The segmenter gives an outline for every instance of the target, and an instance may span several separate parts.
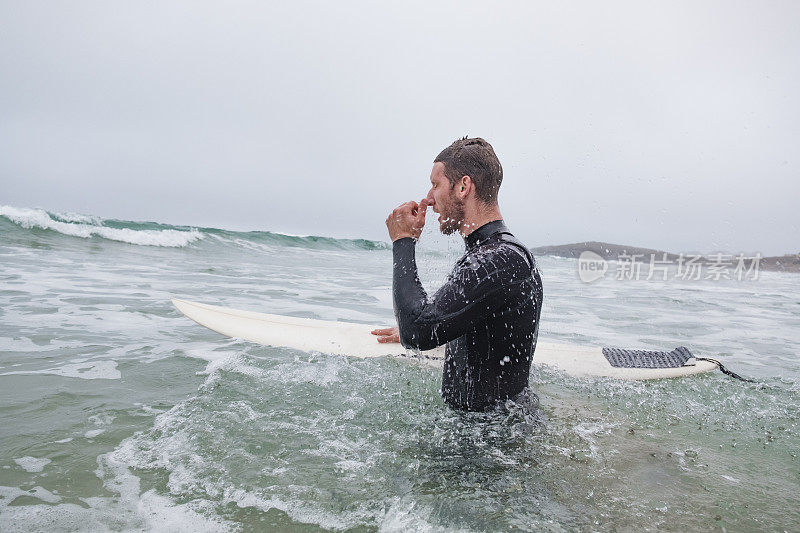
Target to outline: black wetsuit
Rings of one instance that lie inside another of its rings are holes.
[[[468,410],[489,410],[506,400],[527,392],[529,373],[537,338],[543,296],[541,278],[534,259],[526,247],[510,233],[501,219],[481,226],[465,238],[466,250],[443,286],[429,300],[419,280],[415,257],[415,241],[409,237],[394,241],[393,296],[401,343],[404,347],[425,350],[447,343],[441,395],[451,407]]]

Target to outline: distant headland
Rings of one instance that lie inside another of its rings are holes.
[[[618,260],[621,256],[626,257],[638,256],[640,261],[649,261],[652,254],[658,262],[664,260],[677,263],[682,255],[661,250],[593,241],[577,243],[537,247],[530,249],[534,255],[549,255],[568,258],[578,258],[584,251],[590,251],[607,260]],[[760,257],[759,269],[766,271],[776,271],[800,273],[800,253],[781,256]],[[683,254],[684,259],[693,256],[700,256],[698,262],[705,264],[711,264],[718,260],[718,254]],[[727,254],[728,259],[736,260],[738,254]]]

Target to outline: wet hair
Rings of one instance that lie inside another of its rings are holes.
[[[434,163],[439,162],[444,163],[444,172],[452,187],[464,176],[469,176],[474,184],[477,198],[484,203],[492,204],[497,202],[498,191],[502,181],[503,174],[502,167],[491,145],[482,138],[470,138],[466,136],[457,140],[447,147],[434,159]]]

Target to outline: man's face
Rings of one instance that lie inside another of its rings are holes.
[[[439,216],[440,231],[445,235],[449,235],[460,229],[464,218],[464,202],[456,196],[455,189],[450,183],[444,172],[444,164],[440,162],[436,162],[433,167],[430,178],[432,186],[427,196],[428,203]]]

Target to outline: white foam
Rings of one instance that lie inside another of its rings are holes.
[[[110,240],[145,246],[174,247],[184,247],[193,242],[203,238],[203,234],[195,229],[185,231],[168,229],[162,230],[135,230],[127,228],[112,228],[90,223],[77,223],[54,220],[44,209],[17,208],[9,206],[0,206],[0,215],[26,229],[35,228],[49,229],[66,235],[83,238],[89,238],[97,236]]]
[[[99,426],[106,425],[110,424],[116,417],[112,415],[106,413],[102,413],[88,417],[88,421],[94,424]]]
[[[247,363],[245,358],[240,352],[236,352],[221,350],[207,351],[209,350],[186,350],[186,355],[196,358],[208,361],[205,369],[196,373],[198,375],[207,375],[209,377],[201,387],[209,386],[217,381],[218,377],[218,371],[222,370],[229,372],[241,374],[261,379],[267,375],[265,370],[259,368]]]
[[[68,364],[58,367],[48,369],[36,370],[15,371],[2,373],[0,375],[17,375],[40,374],[49,374],[84,379],[121,379],[121,374],[117,368],[117,363],[114,361],[102,361]]]
[[[301,362],[296,361],[292,363],[282,364],[267,373],[274,379],[286,383],[292,382],[299,383],[313,383],[324,387],[340,381],[339,370],[348,364],[347,359],[343,357],[339,357],[324,356],[321,360],[317,361]]]
[[[139,402],[135,402],[134,405],[140,408],[143,413],[149,414],[153,414],[157,415],[166,411],[162,409],[157,409],[147,405]]]
[[[29,490],[28,492],[30,495],[48,503],[57,503],[61,501],[61,497],[39,486],[35,486],[34,488]]]
[[[210,349],[190,349],[184,350],[184,354],[189,357],[204,360],[209,362],[222,361],[238,355],[238,352],[214,350]]]
[[[443,531],[446,529],[434,527],[430,521],[430,517],[432,510],[430,507],[421,505],[411,497],[403,497],[392,503],[381,521],[379,528],[379,532],[411,531]],[[448,529],[445,531],[465,531],[465,529]]]
[[[119,504],[124,507],[132,509],[147,522],[147,526],[141,529],[160,531],[224,531],[230,529],[215,518],[207,517],[197,511],[203,510],[203,503],[197,501],[187,504],[175,504],[170,498],[159,495],[152,489],[141,494],[140,479],[131,473],[128,468],[130,460],[125,444],[132,441],[128,439],[122,443],[121,448],[99,457],[98,461],[99,467],[96,472],[100,478],[105,478],[104,485],[107,489],[120,495]]]
[[[57,212],[53,215],[58,219],[65,222],[98,225],[103,223],[104,219],[100,217],[92,215],[87,215],[70,212]]]
[[[312,237],[312,235],[291,234],[290,233],[278,232],[273,231],[272,233],[276,235],[286,236],[288,237],[305,238]]]
[[[597,441],[597,437],[605,435],[609,435],[612,428],[616,427],[619,424],[585,421],[574,426],[573,431],[588,444],[589,450],[589,456],[595,460],[600,460],[599,447]]]
[[[41,352],[53,350],[57,348],[69,348],[77,345],[72,343],[56,342],[52,341],[44,345],[36,345],[33,341],[26,337],[10,338],[12,337],[0,337],[0,350],[11,352]],[[16,315],[20,317],[20,322],[25,318],[21,315]],[[14,316],[10,311],[8,315]],[[6,323],[11,322],[8,319]]]
[[[151,431],[163,435],[155,440],[146,433],[135,435],[121,442],[118,448],[100,457],[98,475],[107,480],[104,484],[107,489],[122,494],[139,494],[139,480],[131,473],[130,468],[160,468],[170,471],[166,489],[174,495],[179,496],[198,491],[203,491],[214,495],[214,501],[205,501],[211,507],[233,503],[242,508],[254,508],[264,511],[275,509],[283,510],[295,521],[318,524],[324,528],[341,530],[356,526],[363,521],[364,516],[358,513],[348,513],[344,516],[326,510],[309,502],[288,501],[271,494],[237,488],[220,480],[209,478],[203,474],[209,467],[205,458],[193,452],[189,434],[175,429],[185,417],[184,404],[178,404],[169,411],[158,416]],[[236,412],[244,418],[261,417],[242,402],[235,402]],[[203,501],[198,499],[193,502],[198,506]],[[164,497],[160,497],[166,501],[171,501]]]
[[[30,473],[41,472],[45,466],[51,462],[51,460],[47,458],[37,458],[30,456],[23,457],[14,459],[15,464],[16,463],[25,470]]]
[[[307,523],[316,524],[325,529],[335,529],[342,530],[358,526],[358,519],[347,520],[345,516],[338,516],[308,504],[297,502],[288,502],[273,496],[262,496],[256,493],[239,489],[233,489],[225,488],[223,501],[234,503],[241,508],[254,508],[265,512],[274,509],[281,510],[294,520]]]
[[[0,508],[4,507],[11,503],[20,496],[31,496],[48,503],[57,503],[62,499],[58,496],[40,486],[36,486],[28,490],[24,490],[14,487],[0,486]]]
[[[89,508],[73,504],[60,503],[60,497],[39,486],[27,491],[14,487],[0,487],[0,531],[6,532],[19,531],[132,531],[179,532],[212,531],[226,531],[231,529],[223,520],[215,516],[208,503],[196,502],[177,504],[167,497],[159,495],[152,489],[141,494],[140,479],[129,472],[127,467],[110,454],[99,457],[97,475],[104,480],[104,486],[117,496],[80,498]],[[47,504],[11,506],[12,502],[20,496],[34,496]]]
[[[216,372],[221,369],[238,372],[240,367],[244,369],[241,373],[248,373],[252,375],[260,375],[261,371],[242,363],[243,359],[240,352],[236,352],[222,349],[187,349],[182,352],[189,357],[203,360],[208,362],[205,369],[196,373],[198,375],[207,375],[211,381],[207,380],[206,385],[216,380]]]
[[[96,430],[91,430],[87,431],[84,435],[85,438],[90,439],[98,436],[106,431],[105,429],[94,429]]]
[[[229,531],[230,527],[218,520],[196,511],[188,504],[178,505],[150,490],[140,495],[126,491],[118,501],[113,498],[91,498],[81,499],[90,507],[86,508],[75,504],[52,504],[61,501],[59,497],[37,486],[29,492],[12,487],[0,487],[0,528],[4,533],[36,531],[119,531],[185,532],[190,533],[198,531],[210,532]],[[23,495],[34,496],[48,503],[40,505],[8,506],[11,501]],[[138,478],[134,478],[136,483],[130,487],[138,488]],[[203,507],[197,504],[198,511]]]

